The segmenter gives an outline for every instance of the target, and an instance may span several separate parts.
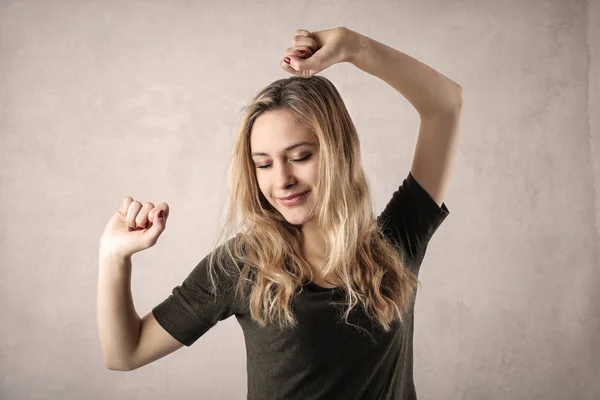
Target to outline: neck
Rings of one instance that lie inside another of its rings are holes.
[[[302,225],[301,230],[303,241],[302,249],[305,256],[307,257],[324,259],[327,257],[326,250],[326,240],[314,219]]]

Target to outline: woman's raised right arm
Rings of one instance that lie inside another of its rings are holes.
[[[131,291],[131,274],[132,266],[131,257],[112,256],[101,252],[99,258],[97,305],[97,313],[99,333],[105,367],[114,370],[130,370],[131,356],[138,345],[141,321],[134,307]]]
[[[136,312],[131,293],[132,255],[153,246],[165,229],[169,211],[168,203],[161,203],[156,207],[150,201],[143,205],[129,196],[122,201],[121,206],[113,215],[107,224],[100,241],[97,304],[97,319],[101,346],[105,366],[110,369],[127,371],[138,368],[175,351],[183,346],[158,324],[151,311],[142,320]]]
[[[132,267],[131,256],[117,256],[100,251],[99,264],[97,303],[97,313],[99,334],[105,366],[110,370],[130,371],[152,362],[169,354],[184,346],[175,339],[158,324],[150,311],[142,320],[138,315],[132,299],[131,286],[131,277]]]

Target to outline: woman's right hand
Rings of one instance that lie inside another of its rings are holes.
[[[126,197],[123,201],[120,207],[111,218],[106,226],[100,241],[100,248],[102,252],[116,256],[126,257],[151,247],[157,242],[158,238],[166,228],[166,220],[169,214],[169,207],[167,203],[161,203],[157,206],[150,202],[145,203],[144,205],[130,197]],[[162,217],[158,217],[160,212],[162,212]]]

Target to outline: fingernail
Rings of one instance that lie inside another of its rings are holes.
[[[129,233],[130,232],[134,230],[133,228],[129,227],[128,228]]]
[[[306,51],[304,50],[299,50],[300,55],[301,54],[305,54]]]
[[[285,62],[288,64],[290,64],[290,58],[289,57],[285,57],[284,59],[284,63]]]

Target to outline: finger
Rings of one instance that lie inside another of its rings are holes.
[[[295,56],[301,58],[309,58],[313,53],[312,49],[308,47],[304,46],[301,46],[297,47],[291,47],[286,49],[286,52],[284,56]]]
[[[138,214],[142,207],[142,204],[138,201],[133,201],[129,206],[126,216],[126,226],[132,230],[136,230],[136,222],[135,220]]]
[[[309,37],[294,36],[293,40],[292,41],[292,47],[307,47],[313,51],[314,52],[317,48],[318,50],[318,45],[317,43],[313,38]]]
[[[296,70],[290,64],[295,63],[294,60],[295,57],[291,56],[286,56],[281,59],[280,63],[280,67],[285,71],[290,73],[294,75],[298,74]],[[289,59],[290,63],[289,64],[284,61],[286,58]]]
[[[168,218],[169,212],[169,208],[168,204],[163,202],[158,205],[153,209],[150,212],[148,218],[149,219],[151,224],[152,224],[157,220],[157,216],[160,211],[163,211],[163,217],[165,220]]]
[[[311,31],[303,29],[299,29],[295,32],[294,36],[303,36],[312,37],[312,35]]]
[[[148,217],[149,212],[154,208],[154,204],[150,202],[146,202],[138,214],[135,220],[136,226],[137,228],[141,228],[142,229],[146,228],[149,222]]]
[[[130,204],[135,200],[129,196],[123,200],[119,209],[118,208],[118,212],[122,214],[125,218],[127,214],[127,209],[128,211]]]
[[[281,61],[280,65],[282,69],[296,76],[304,78],[309,78],[316,74],[324,68],[317,68],[316,61],[311,64],[310,68],[308,64],[310,60],[303,60],[297,57],[291,56],[286,56],[290,60],[290,64],[288,64],[284,61],[285,57]]]

